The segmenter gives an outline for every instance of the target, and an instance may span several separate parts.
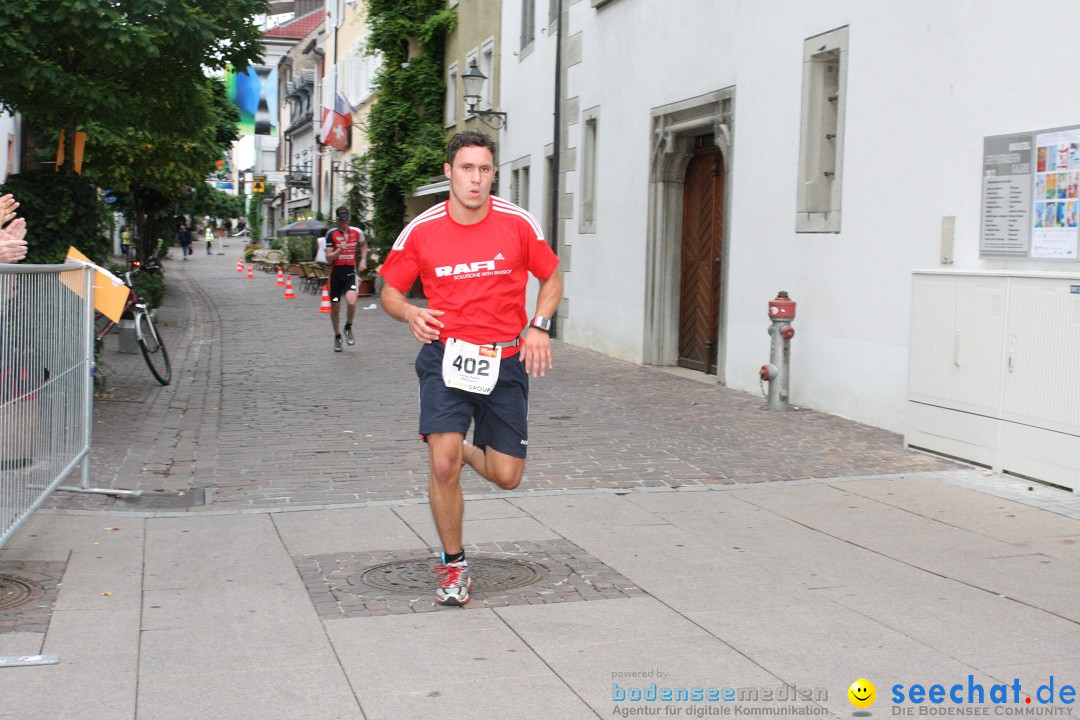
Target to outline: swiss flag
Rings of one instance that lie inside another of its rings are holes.
[[[320,142],[338,150],[345,150],[348,146],[348,129],[351,123],[349,118],[329,108],[323,108],[321,128]]]
[[[320,140],[323,144],[342,151],[348,148],[349,141],[348,130],[352,123],[352,109],[340,94],[336,94],[335,109],[324,107],[322,115]]]

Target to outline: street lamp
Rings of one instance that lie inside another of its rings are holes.
[[[481,95],[484,83],[488,78],[480,71],[475,58],[470,60],[468,71],[462,75],[462,79],[465,91],[464,98],[470,113],[477,116],[490,127],[496,129],[507,126],[507,113],[493,110],[478,110],[477,106],[481,99]],[[484,118],[499,118],[499,125],[494,125]]]

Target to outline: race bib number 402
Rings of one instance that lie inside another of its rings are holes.
[[[443,380],[446,386],[484,395],[491,393],[498,379],[502,348],[485,345],[477,345],[455,339],[448,339],[445,343],[445,349],[442,367]]]

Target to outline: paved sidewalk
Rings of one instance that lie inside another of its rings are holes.
[[[987,704],[934,704],[941,713],[983,708],[990,715],[1069,709],[1059,690],[1080,683],[1080,549],[1080,502],[1067,493],[994,476],[902,448],[899,436],[816,412],[768,413],[762,399],[557,344],[555,373],[532,386],[530,466],[520,491],[500,492],[469,475],[465,536],[480,582],[466,610],[433,608],[425,569],[437,540],[426,502],[426,455],[415,434],[414,341],[378,309],[357,310],[357,345],[335,354],[317,294],[285,301],[271,274],[248,280],[235,272],[238,243],[225,254],[167,263],[170,292],[159,315],[174,364],[174,385],[157,387],[139,358],[106,351],[110,390],[95,404],[94,486],[144,490],[137,500],[58,492],[0,553],[0,576],[20,578],[40,596],[0,613],[0,657],[55,652],[59,664],[0,668],[0,719],[385,718],[569,718],[740,715],[851,717],[847,687],[861,677],[877,684],[876,717],[926,710],[929,704],[893,703],[894,685],[983,685]],[[990,704],[992,686],[1020,681],[1018,702]],[[702,689],[702,699],[650,701],[654,692]],[[1044,705],[1036,691],[1054,676],[1056,702]]]
[[[334,354],[329,317],[317,313],[321,298],[293,288],[298,298],[286,301],[274,275],[256,271],[253,281],[234,271],[239,245],[231,245],[226,256],[193,255],[190,261],[166,263],[171,290],[160,313],[174,366],[174,386],[156,387],[138,355],[122,356],[113,350],[105,359],[115,397],[96,403],[94,484],[102,487],[142,489],[149,495],[131,509],[179,508],[199,501],[198,510],[368,502],[427,496],[426,452],[417,440],[416,381],[412,366],[418,346],[406,329],[375,306],[376,298],[360,298],[356,318],[357,345]],[[554,373],[532,383],[530,422],[533,442],[525,481],[515,495],[546,490],[695,486],[937,470],[955,467],[952,463],[902,450],[899,436],[812,411],[769,413],[761,397],[695,382],[556,342]],[[466,492],[489,494],[493,487],[473,476],[466,484]],[[78,499],[57,494],[53,507],[80,505]],[[769,338],[762,332],[763,354]]]

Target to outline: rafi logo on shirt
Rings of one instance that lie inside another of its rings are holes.
[[[463,263],[452,266],[440,266],[435,268],[436,277],[454,276],[472,273],[479,273],[488,270],[495,270],[495,260],[488,261],[479,261],[471,263]]]
[[[454,265],[439,266],[435,268],[435,277],[452,277],[456,280],[495,275],[503,275],[511,273],[511,269],[496,270],[496,260],[506,260],[500,253],[493,260],[479,261]]]

